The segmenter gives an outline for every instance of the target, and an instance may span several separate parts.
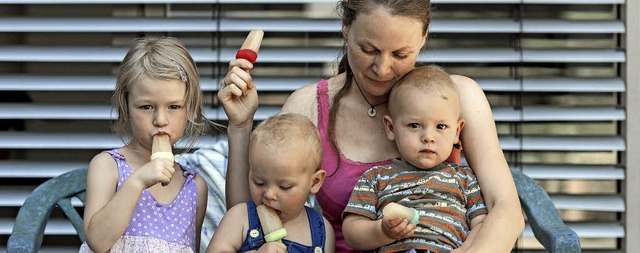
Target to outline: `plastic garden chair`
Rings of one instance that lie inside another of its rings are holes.
[[[18,252],[37,252],[41,246],[47,221],[53,209],[56,207],[60,208],[71,222],[77,232],[80,239],[84,242],[84,233],[82,217],[71,204],[71,199],[76,197],[85,203],[86,183],[87,168],[81,168],[70,171],[46,181],[39,186],[29,195],[20,209],[16,218],[12,233],[9,238],[7,245],[7,250],[9,253]]]

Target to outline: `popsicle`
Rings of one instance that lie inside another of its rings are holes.
[[[271,208],[264,205],[259,205],[256,210],[258,215],[261,226],[264,234],[264,238],[266,242],[272,242],[277,241],[281,242],[281,238],[282,239],[287,236],[287,231],[283,226],[281,221],[276,212]]]
[[[162,158],[167,159],[173,162],[174,161],[174,157],[172,151],[170,140],[168,135],[155,135],[153,138],[151,160],[156,160],[154,159]]]
[[[153,138],[151,160],[160,159],[167,159],[174,163],[174,156],[172,152],[172,147],[170,142],[169,135],[155,135]],[[163,187],[167,185],[167,183],[162,183]]]
[[[240,50],[237,51],[236,55],[236,59],[241,59],[239,58],[245,59],[252,63],[256,61],[258,55],[257,54],[259,50],[264,34],[263,30],[256,29],[251,31],[250,32],[242,45]]]
[[[417,224],[419,221],[419,215],[417,211],[415,209],[403,206],[399,204],[392,202],[388,204],[383,208],[383,214],[385,217],[392,218],[400,217],[409,221],[409,224]]]

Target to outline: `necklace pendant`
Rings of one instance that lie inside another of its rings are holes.
[[[373,106],[368,110],[368,116],[372,118],[376,116],[377,112]]]

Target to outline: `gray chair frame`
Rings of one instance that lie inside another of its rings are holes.
[[[86,189],[86,182],[87,168],[80,168],[65,173],[46,181],[37,187],[27,198],[19,211],[14,224],[13,231],[8,240],[7,245],[7,253],[37,252],[41,246],[47,221],[52,211],[56,206],[60,208],[71,222],[77,233],[81,241],[84,241],[84,233],[82,216],[71,203],[72,198],[76,197],[85,203]]]
[[[577,253],[581,252],[579,237],[575,231],[566,226],[546,191],[531,178],[520,171],[512,170],[511,172],[515,182],[521,205],[526,215],[535,237],[544,247],[548,252],[559,253]]]

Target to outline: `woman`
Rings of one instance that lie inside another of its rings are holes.
[[[345,40],[345,48],[337,76],[297,89],[285,102],[282,111],[302,114],[311,119],[320,131],[323,142],[323,167],[327,172],[327,178],[317,197],[324,215],[333,225],[336,236],[336,252],[352,251],[345,244],[341,228],[341,215],[356,181],[365,170],[373,166],[390,163],[392,158],[400,156],[394,143],[386,138],[381,117],[388,112],[386,101],[394,83],[415,66],[419,52],[426,42],[430,23],[430,0],[344,0],[337,3],[342,16],[342,33]],[[452,78],[460,92],[462,114],[466,123],[461,135],[465,150],[465,157],[476,174],[483,192],[489,213],[475,240],[464,247],[470,252],[509,252],[524,226],[524,222],[515,186],[500,146],[490,107],[484,94],[476,82],[466,77],[453,74]],[[235,60],[230,63],[230,68],[218,94],[229,120],[229,159],[227,179],[227,208],[249,199],[247,176],[249,166],[247,160],[248,141],[258,101],[256,89],[248,72],[253,66],[247,60]]]

